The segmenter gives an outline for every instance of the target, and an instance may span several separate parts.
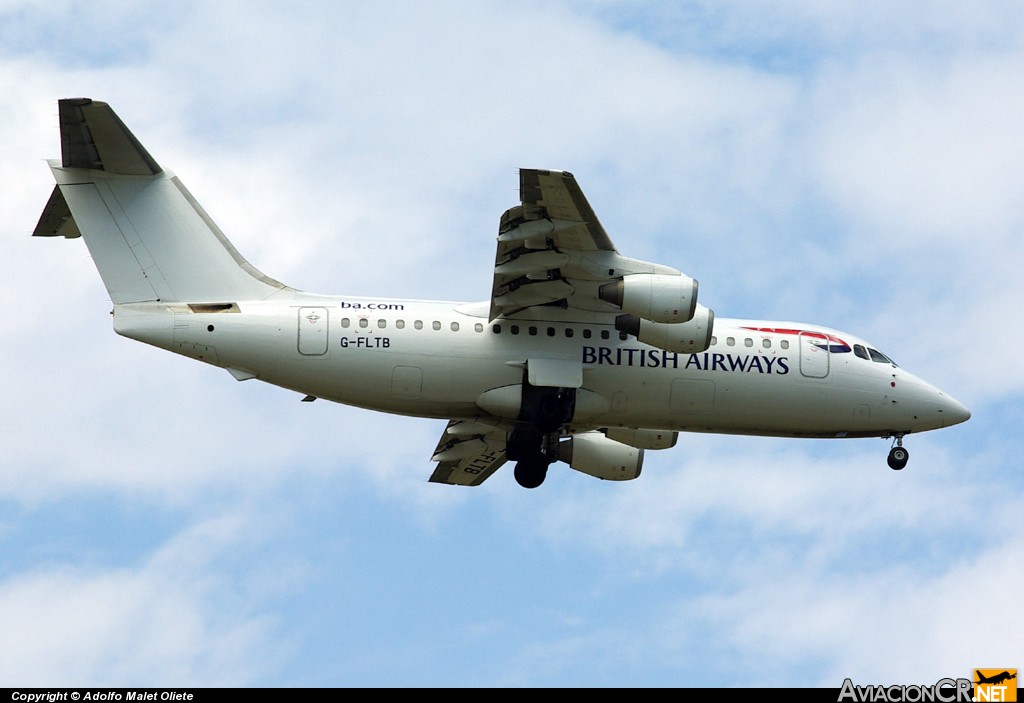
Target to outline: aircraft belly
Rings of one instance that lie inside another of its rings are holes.
[[[610,412],[597,420],[613,426],[654,427],[683,431],[714,432],[833,437],[846,433],[877,433],[880,429],[878,397],[858,392],[833,383],[793,377],[717,371],[710,372],[679,369],[632,369],[626,374],[598,367],[585,371],[584,387],[610,399]]]
[[[519,382],[522,375],[521,370],[508,367],[503,361],[465,357],[461,359],[424,353],[419,354],[382,351],[355,358],[349,356],[333,359],[330,386],[326,386],[323,379],[309,379],[321,388],[329,388],[328,392],[321,391],[320,397],[386,412],[444,418],[473,416],[480,412],[475,403],[480,394],[493,387]]]

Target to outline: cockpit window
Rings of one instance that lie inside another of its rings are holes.
[[[868,348],[869,353],[872,361],[882,363],[887,363],[897,367],[897,364],[880,352],[872,348]]]
[[[854,344],[853,348],[855,355],[866,360],[870,360],[870,357],[865,347],[859,344]]]

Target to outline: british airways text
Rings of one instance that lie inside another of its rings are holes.
[[[616,348],[584,346],[582,350],[582,363],[588,365],[610,365],[636,367],[681,369],[685,370],[739,372],[785,375],[791,372],[787,357],[770,357],[758,355],[744,356],[730,354],[705,352],[696,354],[681,354],[664,350],[621,347]]]

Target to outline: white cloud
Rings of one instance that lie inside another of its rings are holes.
[[[1019,655],[1022,618],[1016,605],[1019,593],[1013,585],[1019,578],[1024,545],[1018,540],[985,545],[977,555],[950,564],[938,574],[924,574],[896,566],[864,574],[825,575],[799,569],[794,573],[770,573],[756,583],[745,584],[735,595],[704,597],[684,607],[688,613],[703,613],[715,632],[753,668],[748,680],[776,678],[774,667],[816,662],[803,679],[806,685],[838,687],[847,676],[860,684],[930,684],[943,677],[963,677],[986,662],[1012,662]]]
[[[0,676],[12,686],[240,686],[262,680],[280,664],[272,646],[279,624],[273,617],[259,613],[255,604],[246,601],[244,583],[210,567],[230,551],[244,547],[251,522],[228,516],[200,523],[177,536],[139,565],[119,567],[46,566],[16,575],[0,583],[0,612],[7,634],[0,645]]]
[[[824,118],[818,165],[825,195],[837,199],[846,216],[858,219],[858,234],[872,244],[887,244],[894,255],[925,246],[952,246],[966,253],[979,237],[996,245],[1006,242],[1024,221],[1017,197],[1024,174],[1024,149],[1015,129],[1024,111],[1021,73],[1024,57],[1012,54],[1004,56],[966,56],[949,65],[926,65],[905,56],[879,56],[863,61],[856,68],[830,71],[820,86],[818,118]]]

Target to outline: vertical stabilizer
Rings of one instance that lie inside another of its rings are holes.
[[[49,162],[57,184],[33,234],[39,236],[84,237],[113,303],[235,301],[267,298],[287,287],[257,271],[241,256],[176,176],[162,169],[107,104],[84,98],[59,100],[62,159]]]

